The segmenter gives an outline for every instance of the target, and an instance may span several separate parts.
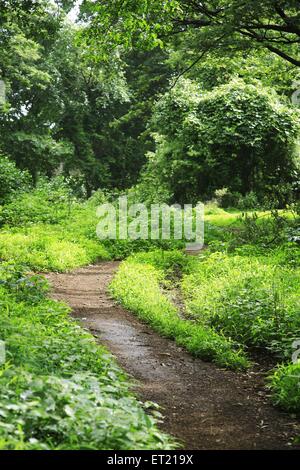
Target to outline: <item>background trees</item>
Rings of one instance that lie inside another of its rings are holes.
[[[290,99],[300,77],[296,62],[298,38],[298,13],[296,1],[242,3],[225,1],[199,2],[182,1],[82,2],[81,18],[85,22],[76,25],[67,20],[67,13],[75,3],[71,1],[50,2],[45,0],[19,2],[1,1],[0,28],[1,53],[0,60],[0,79],[5,81],[8,102],[0,108],[0,150],[11,158],[21,170],[29,170],[35,184],[41,174],[51,177],[57,174],[66,175],[80,194],[90,195],[97,188],[125,190],[139,182],[140,197],[161,197],[175,200],[211,198],[216,190],[225,188],[234,193],[246,194],[255,191],[260,200],[283,185],[285,194],[290,192],[298,178],[299,154],[297,147],[297,109]],[[290,198],[280,196],[280,205]],[[274,54],[273,47],[279,48],[281,53]],[[261,35],[260,41],[252,35]]]
[[[149,53],[127,53],[121,56],[119,51],[112,52],[106,60],[99,60],[96,50],[91,52],[88,44],[83,40],[80,44],[77,39],[79,28],[66,20],[66,13],[74,2],[55,2],[60,8],[49,2],[41,0],[37,2],[23,2],[23,6],[12,1],[2,2],[0,39],[3,50],[0,59],[0,78],[6,83],[7,101],[5,109],[1,106],[0,123],[0,149],[11,157],[20,168],[29,170],[35,182],[39,175],[53,176],[57,172],[70,175],[83,185],[88,195],[100,186],[125,188],[135,183],[145,160],[145,152],[153,149],[153,140],[146,132],[146,125],[151,115],[151,107],[156,96],[167,87],[170,67],[163,63],[167,54],[159,50]]]
[[[90,36],[104,45],[118,44],[151,46],[163,43],[175,34],[180,34],[194,30],[198,31],[198,43],[196,47],[199,52],[218,48],[223,51],[229,49],[264,48],[276,54],[296,66],[300,66],[300,60],[297,54],[300,41],[300,25],[299,0],[267,0],[263,2],[254,0],[248,2],[221,0],[196,1],[186,0],[171,0],[164,2],[157,0],[137,0],[129,2],[117,1],[107,1],[95,2],[88,0],[84,0],[83,9],[92,21]]]

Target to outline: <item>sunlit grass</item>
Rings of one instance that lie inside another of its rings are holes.
[[[206,360],[211,360],[222,366],[238,369],[247,367],[248,362],[243,353],[236,348],[233,342],[209,328],[200,324],[196,324],[181,318],[177,309],[162,291],[160,285],[164,281],[166,272],[170,274],[170,267],[179,266],[183,256],[182,253],[167,252],[163,253],[156,252],[137,256],[122,263],[120,268],[111,285],[111,291],[114,297],[143,320],[150,324],[153,328],[163,335],[174,339],[179,345],[183,346],[192,354]]]

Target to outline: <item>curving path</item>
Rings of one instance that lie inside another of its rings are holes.
[[[239,373],[223,370],[212,364],[198,359],[194,359],[171,341],[160,336],[114,302],[107,292],[108,285],[118,266],[117,262],[107,262],[83,268],[67,274],[58,274],[52,273],[47,276],[53,286],[52,297],[66,302],[73,308],[73,316],[80,319],[82,325],[90,330],[116,357],[118,362],[136,381],[136,391],[143,401],[149,400],[156,402],[163,407],[164,421],[162,428],[182,441],[186,449],[290,449],[293,437],[300,434],[300,424],[295,418],[279,411],[270,405],[263,383],[262,373],[257,372]]]

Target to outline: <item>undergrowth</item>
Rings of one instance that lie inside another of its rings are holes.
[[[92,449],[96,450],[115,449],[160,449],[173,448],[175,444],[165,435],[157,429],[160,413],[147,414],[130,390],[127,379],[104,348],[96,344],[92,336],[81,328],[69,316],[69,308],[62,304],[47,298],[48,287],[46,282],[39,276],[27,276],[22,267],[9,263],[1,263],[0,268],[0,308],[1,312],[0,339],[6,343],[6,361],[0,367],[0,449],[35,449]]]
[[[249,366],[252,346],[273,355],[280,365],[271,376],[270,385],[275,403],[289,410],[300,411],[298,364],[290,364],[294,340],[300,337],[299,277],[300,253],[299,247],[300,235],[298,211],[292,207],[287,211],[247,212],[224,210],[212,204],[207,206],[205,218],[205,242],[209,248],[198,257],[192,258],[183,255],[184,242],[176,240],[98,240],[96,232],[96,207],[113,199],[99,190],[89,201],[78,201],[61,180],[47,182],[42,180],[34,191],[16,193],[0,209],[0,260],[12,261],[15,271],[15,263],[25,264],[31,271],[66,271],[101,260],[129,258],[122,265],[111,287],[114,296],[127,307],[149,323],[160,333],[173,339],[193,354],[226,367],[243,368]],[[43,288],[39,281],[16,281],[16,291],[10,292],[12,285],[2,280],[2,306],[4,296],[20,314],[9,319],[17,333],[10,335],[10,348],[16,347],[22,360],[10,367],[23,368],[22,361],[26,363],[26,374],[57,374],[56,365],[46,364],[47,348],[64,361],[65,336],[50,334],[51,340],[44,342],[44,332],[49,328],[37,326],[34,301],[27,288],[22,295],[22,282],[39,285],[37,291]],[[187,317],[183,318],[166,293],[170,285],[179,287],[183,295]],[[40,316],[57,320],[61,306],[48,300],[38,299]],[[46,361],[38,371],[27,370],[44,357]],[[5,315],[1,326],[4,334],[8,319]],[[27,353],[33,343],[36,356]],[[5,370],[4,377],[11,372]],[[33,336],[32,325],[36,328]]]
[[[215,332],[210,328],[180,318],[177,309],[162,291],[161,286],[165,280],[166,272],[177,263],[178,266],[183,265],[186,259],[182,253],[165,252],[162,254],[158,253],[138,254],[123,262],[110,287],[113,296],[117,299],[126,307],[152,326],[157,331],[167,337],[175,339],[178,345],[185,347],[191,353],[206,360],[212,360],[219,365],[235,369],[245,368],[249,363],[236,344],[222,335]]]
[[[300,337],[299,299],[300,295],[300,270],[287,266],[283,266],[278,263],[278,253],[266,256],[243,256],[236,254],[214,253],[199,259],[198,263],[193,265],[192,273],[183,276],[182,289],[185,298],[188,313],[201,324],[206,325],[246,346],[262,347],[272,352],[280,359],[289,359],[292,354],[292,341]]]
[[[278,366],[270,375],[269,381],[274,403],[290,411],[300,411],[300,395],[299,364],[291,364],[294,341],[300,338],[300,291],[299,248],[295,242],[286,242],[267,249],[259,244],[245,245],[228,252],[226,244],[223,252],[216,252],[212,249],[204,251],[199,257],[188,257],[180,251],[168,251],[158,250],[147,253],[139,253],[128,258],[121,266],[111,285],[111,292],[116,299],[163,335],[175,339],[177,343],[193,354],[204,359],[213,361],[220,365],[232,368],[240,368],[247,367],[251,361],[252,348],[257,348],[261,354],[267,353]],[[167,294],[170,284],[181,289],[185,305],[184,319]]]

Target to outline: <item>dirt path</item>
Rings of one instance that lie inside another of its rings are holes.
[[[186,449],[277,449],[288,448],[293,436],[300,435],[300,424],[289,415],[279,412],[269,404],[261,376],[253,371],[246,374],[236,373],[219,369],[215,365],[194,359],[171,341],[161,337],[113,302],[107,293],[107,287],[119,263],[110,262],[87,267],[68,274],[49,274],[48,278],[53,286],[53,297],[66,302],[72,307],[74,316],[110,349],[122,367],[138,381],[137,390],[142,400],[153,400],[162,406],[165,419],[162,427],[182,441]]]

